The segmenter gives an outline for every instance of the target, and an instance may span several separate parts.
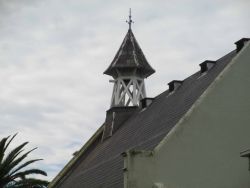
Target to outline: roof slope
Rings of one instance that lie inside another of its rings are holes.
[[[175,92],[170,94],[168,90],[157,96],[150,106],[145,109],[139,109],[108,139],[103,142],[101,140],[101,133],[96,139],[78,159],[77,161],[56,185],[55,187],[64,188],[69,188],[73,186],[75,188],[123,188],[123,160],[121,153],[129,149],[139,149],[150,150],[154,148],[176,124],[219,74],[231,60],[236,55],[236,51],[233,51],[228,54],[217,61],[214,67],[210,69],[207,73],[201,75],[200,71],[185,79],[182,84]]]
[[[111,75],[111,76],[116,74],[116,69],[121,69],[136,68],[141,71],[144,76],[147,77],[154,73],[155,71],[150,65],[146,59],[131,29],[129,29],[119,49],[109,67],[104,72],[104,74]]]

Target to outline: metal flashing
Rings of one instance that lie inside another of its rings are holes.
[[[205,61],[198,65],[200,65],[200,72],[203,73],[204,73],[211,69],[216,63],[216,62],[217,61],[207,60]]]
[[[250,39],[250,38],[241,38],[241,39],[235,42],[236,47],[236,51],[238,52],[243,48],[247,41],[248,42]]]
[[[178,80],[174,80],[168,83],[169,87],[169,91],[170,93],[175,91],[180,87],[183,82],[183,81]]]

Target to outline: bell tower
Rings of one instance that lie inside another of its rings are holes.
[[[146,98],[146,93],[144,79],[154,73],[155,71],[150,65],[147,61],[137,41],[136,40],[131,28],[131,24],[133,23],[131,15],[131,8],[129,14],[129,18],[126,22],[128,23],[129,27],[128,31],[119,49],[109,67],[105,70],[104,74],[112,76],[113,80],[110,81],[114,84],[113,91],[111,101],[111,108],[114,107],[139,106],[140,99]]]

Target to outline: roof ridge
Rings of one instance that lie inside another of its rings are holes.
[[[229,55],[235,53],[236,51],[237,50],[233,50],[223,56],[216,60],[216,62],[219,62],[220,64],[220,60],[221,61]],[[195,72],[189,76],[183,79],[183,83],[184,82],[195,75],[196,74],[200,72],[201,71],[197,71]],[[162,93],[161,93],[155,96],[154,98],[156,99],[167,92],[169,89],[164,90]]]

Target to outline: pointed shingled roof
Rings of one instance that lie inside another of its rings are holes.
[[[129,29],[119,49],[110,65],[104,73],[108,75],[113,76],[117,74],[116,70],[120,70],[120,71],[134,68],[138,69],[141,74],[146,77],[147,77],[154,73],[155,71],[150,65],[146,59],[138,43],[135,38],[133,33],[131,29]]]

